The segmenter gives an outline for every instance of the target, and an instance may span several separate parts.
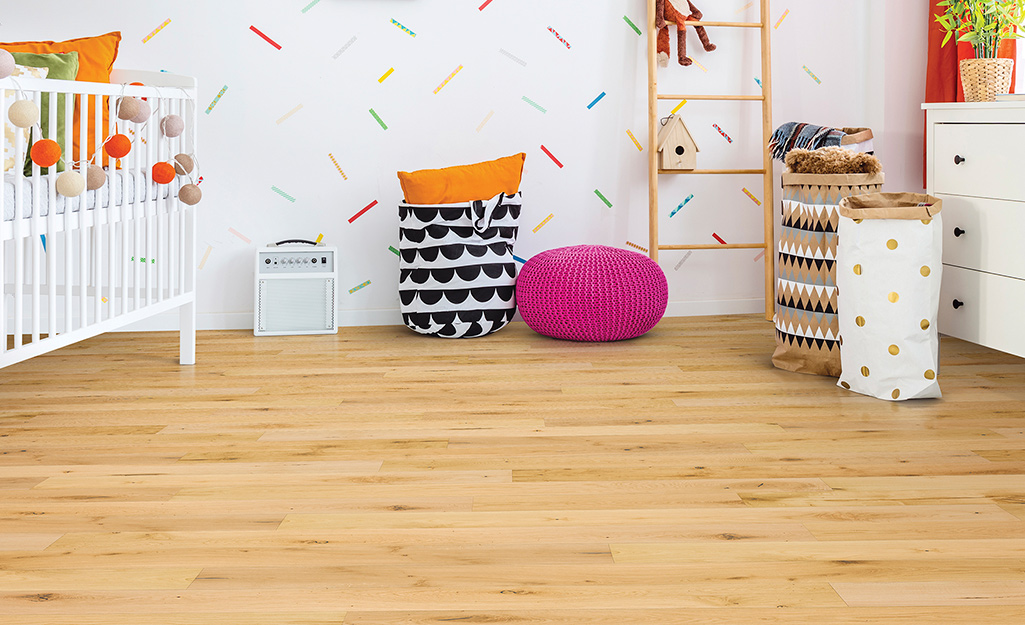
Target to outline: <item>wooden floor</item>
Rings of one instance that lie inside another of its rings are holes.
[[[942,340],[941,399],[893,404],[845,392],[830,379],[786,373],[771,368],[772,326],[757,316],[668,319],[643,338],[614,344],[584,344],[546,339],[517,323],[490,337],[468,340],[425,339],[402,328],[348,328],[336,336],[255,338],[247,332],[200,332],[196,367],[177,366],[177,334],[109,334],[0,371],[0,622],[20,625],[379,624],[473,623],[655,625],[1021,624],[1025,619],[1025,361],[951,339]]]

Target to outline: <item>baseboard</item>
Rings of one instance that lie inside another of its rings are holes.
[[[759,313],[764,311],[764,300],[760,299],[749,299],[669,302],[666,313],[667,317],[705,316],[710,315]],[[373,309],[369,310],[343,310],[338,312],[339,327],[402,325],[402,320],[398,309]],[[197,330],[209,330],[253,329],[253,315],[251,311],[237,313],[197,313]],[[178,313],[175,311],[154,316],[118,330],[128,332],[153,331],[171,331],[178,330]]]

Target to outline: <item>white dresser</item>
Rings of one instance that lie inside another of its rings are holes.
[[[951,103],[922,105],[927,113],[927,193],[943,199],[943,270],[939,316],[939,332],[1025,358],[1025,102],[1007,103]]]

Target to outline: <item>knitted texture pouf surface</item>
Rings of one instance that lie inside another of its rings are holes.
[[[646,256],[635,252],[604,246],[581,245],[548,250],[532,257],[523,266],[517,279],[516,293],[520,314],[529,327],[540,334],[554,338],[582,341],[614,341],[638,337],[653,328],[665,313],[668,300],[668,287],[666,279],[659,265]]]

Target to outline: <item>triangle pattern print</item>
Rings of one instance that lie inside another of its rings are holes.
[[[518,219],[521,208],[521,195],[507,196],[500,194],[491,200],[449,205],[399,205],[399,285],[400,307],[404,324],[418,333],[446,338],[475,338],[495,332],[509,323],[516,312],[515,289],[517,267],[513,257],[513,248],[518,232]]]

